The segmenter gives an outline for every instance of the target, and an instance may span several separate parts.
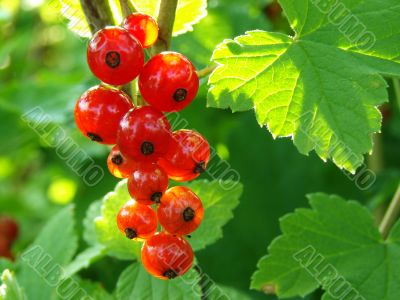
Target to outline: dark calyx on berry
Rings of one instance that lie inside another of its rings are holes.
[[[100,136],[94,133],[88,132],[87,131],[87,136],[93,141],[98,142],[102,142],[103,140]]]
[[[183,212],[183,217],[184,221],[189,222],[193,220],[195,216],[195,212],[191,207],[187,207]]]
[[[204,161],[201,162],[197,164],[196,165],[194,169],[194,173],[198,174],[199,172],[199,174],[204,173],[206,169],[206,165]]]
[[[122,155],[118,154],[114,155],[111,159],[112,163],[114,163],[116,165],[121,165],[123,163],[123,159]]]
[[[163,276],[168,278],[169,279],[173,279],[177,277],[177,273],[173,270],[171,269],[166,270],[163,274]]]
[[[137,235],[136,231],[130,228],[127,228],[124,230],[127,238],[132,239],[136,238],[137,236]]]
[[[174,100],[178,102],[181,102],[185,100],[187,95],[187,90],[182,88],[180,88],[176,90],[173,96]]]
[[[105,61],[108,66],[112,68],[115,68],[119,66],[120,64],[120,54],[118,52],[114,51],[111,51],[106,54],[106,56]]]
[[[150,142],[143,142],[141,146],[141,151],[143,155],[149,155],[153,153],[154,151],[154,145]]]
[[[158,204],[159,203],[160,203],[162,195],[162,192],[156,192],[152,194],[151,199],[153,201]]]

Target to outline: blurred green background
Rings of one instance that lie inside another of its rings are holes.
[[[21,234],[13,250],[16,256],[32,241],[48,219],[68,203],[75,202],[77,223],[82,231],[82,220],[89,205],[114,188],[117,181],[107,173],[106,159],[109,148],[92,143],[80,135],[74,126],[73,111],[75,101],[84,90],[98,83],[89,72],[85,58],[86,41],[68,30],[66,20],[61,17],[58,6],[39,0],[0,0],[0,214],[15,217],[20,226]],[[378,174],[377,182],[368,190],[362,191],[336,167],[331,162],[325,163],[313,154],[308,157],[299,154],[290,139],[273,140],[267,129],[258,127],[253,112],[231,114],[227,111],[206,108],[207,80],[203,80],[200,92],[194,104],[182,113],[192,127],[205,135],[221,157],[240,173],[244,191],[239,207],[235,211],[235,216],[224,229],[224,238],[208,248],[197,253],[200,266],[215,281],[244,290],[248,290],[251,275],[255,270],[258,259],[267,253],[267,246],[279,233],[279,218],[298,207],[307,207],[306,194],[320,191],[339,194],[346,198],[356,199],[366,204],[379,217],[381,208],[394,192],[399,175],[400,117],[398,108],[394,100],[383,108],[385,117],[382,135],[376,138],[376,153],[367,160],[368,166]],[[187,55],[199,69],[208,65],[214,47],[225,38],[232,38],[252,29],[258,29],[291,32],[277,5],[267,0],[211,0],[207,17],[194,27],[194,31],[173,39],[173,49]],[[56,154],[54,149],[48,146],[21,119],[22,114],[37,106],[50,116],[53,125],[59,125],[103,168],[106,174],[101,183],[89,188]],[[101,281],[107,289],[112,290],[119,275],[127,263],[106,257],[82,273],[83,277]],[[256,292],[249,292],[254,299],[276,299]],[[393,100],[392,88],[388,90]],[[81,240],[81,249],[86,247]]]

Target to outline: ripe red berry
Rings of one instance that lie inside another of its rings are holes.
[[[178,130],[173,133],[172,140],[169,150],[158,162],[160,166],[164,168],[170,178],[176,181],[187,181],[195,178],[205,171],[210,158],[210,146],[204,137],[195,131],[189,130]]]
[[[164,170],[156,164],[152,163],[143,163],[139,164],[134,168],[128,181],[128,189],[130,194],[136,201],[145,205],[151,205],[157,203],[159,203],[162,196],[168,187],[168,176]]]
[[[116,177],[119,178],[128,178],[131,176],[136,164],[133,160],[127,159],[120,151],[118,146],[117,145],[112,148],[112,149],[108,157],[107,162],[108,168],[111,174]]]
[[[19,229],[18,225],[15,220],[9,217],[5,216],[0,216],[0,236],[1,236],[7,239],[10,243],[12,242],[18,237]]]
[[[155,234],[158,225],[157,218],[155,211],[149,206],[141,204],[133,200],[130,200],[121,208],[117,216],[117,224],[120,231],[125,234],[127,238],[131,239],[140,240],[148,239]]]
[[[162,232],[153,236],[144,243],[142,248],[141,255],[143,266],[150,274],[160,279],[172,279],[184,274],[189,270],[193,263],[193,251],[189,243],[185,239]]]
[[[0,234],[0,258],[2,257],[6,258],[10,260],[14,260],[14,258],[12,254],[10,249],[11,245],[10,241],[6,238],[8,237],[2,236]]]
[[[138,162],[155,162],[159,157],[167,152],[171,138],[170,124],[163,114],[155,108],[148,106],[143,106],[145,107],[136,108],[128,112],[122,120],[118,132],[117,144],[124,155]]]
[[[97,142],[105,144],[116,144],[117,131],[122,117],[133,107],[133,105],[128,95],[119,90],[102,86],[95,86],[84,93],[76,103],[74,114],[76,125],[84,135]]]
[[[169,112],[181,110],[191,103],[197,93],[199,86],[199,80],[194,66],[186,57],[178,53],[172,52],[164,52],[152,57],[146,64],[139,77],[139,87],[141,94],[146,101],[150,104],[162,111]]]
[[[159,222],[164,229],[171,234],[180,235],[187,235],[195,231],[200,224],[203,218],[204,212],[203,206],[201,201],[197,195],[193,191],[186,187],[180,186],[176,186],[167,190],[162,199],[157,211]]]
[[[126,18],[123,23],[123,27],[131,34],[142,44],[143,48],[147,48],[155,43],[158,37],[158,33],[159,29],[156,21],[150,16],[146,14],[138,13],[133,13]]]
[[[95,34],[88,44],[87,55],[88,64],[94,75],[104,82],[113,85],[122,85],[128,83],[136,78],[142,70],[144,63],[144,55],[142,45],[126,30],[119,27],[106,27]]]

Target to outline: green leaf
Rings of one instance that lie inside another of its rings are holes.
[[[101,212],[102,202],[101,200],[97,200],[99,201],[92,202],[86,212],[86,215],[83,221],[83,225],[84,229],[83,235],[84,239],[89,245],[94,246],[98,244],[96,233],[95,220],[97,217],[101,216]]]
[[[91,298],[88,299],[99,300],[114,300],[117,298],[113,295],[110,295],[104,288],[101,283],[97,282],[93,282],[88,280],[84,280],[79,278],[75,278],[79,285]]]
[[[193,30],[193,25],[199,22],[203,18],[207,15],[207,0],[178,0],[174,26],[173,29],[173,37],[184,33]],[[160,0],[151,0],[147,1],[135,0],[131,0],[132,3],[138,11],[148,14],[152,16],[156,19],[159,13],[159,6]]]
[[[232,287],[230,287],[218,284],[219,285],[215,285],[215,287],[211,287],[211,292],[206,299],[211,300],[248,300],[252,299],[251,297],[239,290]]]
[[[194,191],[202,201],[204,208],[204,217],[201,224],[197,230],[191,234],[192,238],[190,240],[192,246],[195,251],[202,249],[223,237],[222,228],[233,216],[232,212],[239,203],[239,199],[243,191],[243,186],[239,183],[232,182],[230,185],[226,180],[223,184],[218,181],[197,180],[186,184],[185,185]],[[228,186],[232,187],[229,189],[224,189]]]
[[[104,246],[100,245],[95,245],[95,246],[88,248],[79,254],[71,263],[66,266],[64,270],[64,274],[63,278],[68,278],[77,273],[83,269],[87,268],[94,262],[104,256],[105,252],[106,252]]]
[[[90,38],[91,36],[91,32],[87,22],[79,0],[60,0],[61,6],[62,4],[61,11],[63,16],[69,20],[68,27],[70,30],[76,33],[81,37]]]
[[[285,298],[309,294],[320,286],[325,290],[324,300],[341,298],[348,292],[346,299],[355,299],[357,295],[364,297],[359,299],[373,300],[378,299],[394,300],[400,297],[400,230],[393,230],[388,240],[384,241],[374,223],[372,215],[362,206],[357,202],[345,200],[337,196],[330,196],[323,194],[313,194],[309,196],[311,209],[297,209],[294,213],[287,215],[281,219],[281,227],[283,234],[272,242],[268,250],[269,254],[261,259],[258,264],[258,270],[253,275],[251,287],[266,292],[274,292],[280,297]]]
[[[118,299],[123,300],[133,299],[138,300],[145,300],[149,299],[156,300],[168,300],[172,299],[177,300],[201,300],[201,288],[198,284],[200,280],[199,274],[192,269],[182,277],[167,281],[157,279],[146,272],[140,263],[135,263],[127,268],[121,275],[117,283],[116,293]]]
[[[257,121],[262,126],[266,126],[274,137],[291,137],[295,145],[301,153],[306,154],[313,150],[324,160],[332,159],[337,166],[353,172],[363,163],[363,155],[372,151],[372,134],[380,131],[381,115],[376,107],[387,100],[386,83],[379,73],[400,76],[400,57],[395,45],[400,44],[400,7],[396,0],[381,1],[373,0],[320,1],[306,0],[293,1],[289,0],[280,0],[282,5],[296,34],[292,37],[283,34],[260,31],[251,31],[232,40],[226,40],[215,48],[212,59],[218,66],[209,79],[208,105],[212,107],[229,108],[234,112],[255,109]],[[351,19],[348,24],[338,16],[337,27],[330,21],[336,4],[344,4]],[[355,39],[355,34],[346,25],[352,24],[353,20],[360,20],[359,26],[355,26],[356,31],[364,25],[367,29],[359,32],[362,38]],[[362,44],[368,34],[373,34],[375,42]],[[321,12],[317,5],[328,7],[329,14]]]
[[[16,279],[14,274],[10,272],[11,271],[7,269],[5,270],[4,270],[1,276],[2,285],[0,287],[0,300],[22,300],[26,299],[26,298],[21,288]]]
[[[68,206],[55,215],[46,225],[33,243],[21,256],[18,262],[19,265],[18,276],[19,281],[23,287],[29,287],[26,292],[29,299],[52,299],[52,293],[54,293],[54,288],[61,280],[64,271],[64,267],[70,262],[77,248],[77,237],[74,231],[74,219],[73,206]]]
[[[109,252],[109,254],[120,259],[140,259],[140,253],[141,243],[139,242],[127,239],[118,229],[116,221],[116,217],[119,211],[124,204],[131,199],[127,189],[126,180],[122,180],[117,185],[114,191],[109,193],[103,198],[101,212],[101,216],[95,219],[96,235],[99,243],[105,246]]]

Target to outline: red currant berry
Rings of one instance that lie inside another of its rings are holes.
[[[181,110],[191,103],[197,93],[199,86],[199,80],[194,66],[186,57],[178,53],[172,52],[164,52],[152,57],[146,64],[139,77],[139,87],[141,94],[146,101],[150,104],[162,111],[169,112]]]
[[[108,168],[111,174],[116,177],[119,178],[128,178],[131,176],[134,169],[137,163],[133,161],[124,157],[120,151],[118,146],[117,145],[112,148],[112,149],[108,157],[107,162]]]
[[[18,237],[19,229],[18,225],[15,220],[9,217],[4,216],[0,216],[0,236],[5,238],[8,242],[12,242]]]
[[[128,181],[128,189],[131,196],[138,202],[147,205],[151,205],[157,203],[159,203],[162,196],[168,187],[168,176],[164,170],[156,164],[150,163],[143,163],[136,166],[131,174],[131,176]]]
[[[143,68],[144,62],[144,55],[142,45],[126,30],[119,27],[106,27],[95,34],[88,44],[87,55],[88,64],[94,75],[104,82],[113,85],[122,85],[128,83],[137,77]]]
[[[206,167],[210,158],[210,147],[205,138],[195,131],[189,130],[178,130],[173,133],[169,151],[159,160],[159,164],[168,174],[170,178],[176,181],[186,181],[191,180],[197,177],[206,170]]]
[[[116,142],[117,132],[120,122],[123,117],[133,106],[129,97],[124,93],[116,89],[108,88],[101,86],[96,86],[85,92],[76,103],[74,114],[76,125],[84,135],[97,142],[105,144],[115,144]]]
[[[127,113],[120,123],[118,134],[117,143],[122,153],[126,156],[138,162],[155,162],[159,157],[167,152],[171,139],[170,124],[163,114],[155,108],[148,106],[138,108],[134,109]]]
[[[4,236],[1,236],[0,234],[0,258],[2,257],[6,258],[10,260],[14,260],[13,256],[10,250],[10,247],[11,245],[8,239]]]
[[[159,29],[156,21],[150,16],[146,14],[138,13],[133,13],[126,18],[123,23],[123,27],[131,34],[142,44],[143,48],[147,48],[155,43],[158,37],[158,33]]]
[[[186,187],[180,186],[176,186],[167,190],[162,199],[157,211],[159,221],[165,230],[171,234],[180,235],[187,235],[195,231],[200,224],[203,218],[204,212],[203,206],[201,201],[197,195],[193,191]]]
[[[160,279],[172,279],[184,274],[189,270],[193,263],[194,256],[193,251],[189,243],[185,239],[162,232],[153,236],[144,243],[141,252],[142,263],[145,269],[152,275]]]
[[[141,204],[133,200],[130,200],[122,207],[117,216],[117,224],[120,231],[126,235],[126,237],[130,239],[141,240],[147,239],[154,235],[157,229],[158,223],[156,214],[154,210],[149,206]]]

